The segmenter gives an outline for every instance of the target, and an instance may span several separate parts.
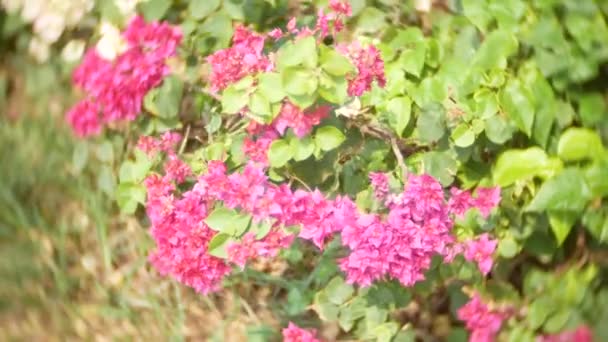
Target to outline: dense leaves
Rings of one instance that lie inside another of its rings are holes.
[[[608,314],[597,303],[606,300],[605,276],[608,235],[608,151],[608,111],[604,70],[608,62],[608,8],[601,0],[505,1],[486,0],[436,1],[428,10],[422,1],[234,1],[230,0],[190,1],[147,0],[136,7],[147,21],[164,20],[178,35],[124,20],[113,21],[117,26],[143,30],[146,42],[137,42],[129,35],[114,37],[118,66],[126,59],[135,70],[153,55],[160,74],[123,76],[110,62],[102,62],[115,77],[109,80],[81,65],[78,81],[93,97],[68,115],[70,124],[101,141],[94,149],[78,144],[73,157],[74,170],[82,170],[92,155],[105,166],[99,169],[98,187],[113,197],[123,213],[130,214],[145,206],[156,247],[150,260],[160,271],[205,294],[220,290],[225,276],[246,280],[254,259],[273,259],[289,267],[276,292],[281,302],[278,316],[285,338],[314,340],[316,335],[286,321],[339,328],[339,332],[319,331],[322,338],[403,341],[429,338],[481,341],[549,341],[561,333],[592,331],[598,340],[607,336],[602,320]],[[123,96],[133,115],[115,120],[116,113],[107,108]],[[136,53],[120,51],[120,39],[127,39]],[[133,99],[112,87],[137,92]],[[98,97],[107,102],[103,107],[91,109]],[[119,144],[111,143],[112,136],[125,137]]]

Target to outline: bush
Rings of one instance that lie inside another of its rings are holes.
[[[126,10],[108,3],[93,8],[88,44],[72,76],[81,98],[65,115],[75,134],[94,142],[99,160],[119,160],[120,166],[100,170],[101,188],[114,198],[122,213],[144,220],[155,243],[148,259],[157,271],[207,296],[247,282],[269,282],[278,287],[283,338],[288,341],[327,339],[401,341],[434,339],[484,341],[586,341],[608,339],[605,278],[608,235],[608,153],[605,147],[608,131],[604,68],[608,59],[608,7],[603,1],[583,0],[436,1],[429,9],[427,1],[341,1],[289,2],[285,0],[207,1],[148,0]],[[271,260],[287,267],[282,279],[259,271],[258,263]],[[66,32],[59,42],[65,58],[74,32]],[[76,148],[75,160],[86,160],[87,147]],[[251,334],[249,338],[270,339],[271,333]],[[34,45],[27,30],[19,34]]]

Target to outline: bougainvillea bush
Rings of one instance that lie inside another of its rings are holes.
[[[127,153],[117,173],[116,203],[124,214],[142,217],[154,242],[148,261],[160,273],[206,296],[265,276],[251,266],[261,258],[288,264],[281,289],[283,330],[274,337],[289,341],[346,340],[412,341],[599,341],[608,339],[608,289],[606,283],[608,228],[608,175],[606,81],[608,61],[608,6],[600,0],[350,1],[189,1],[150,0],[137,5],[137,12],[100,24],[72,75],[79,99],[65,116],[78,138],[121,141],[113,146]]]

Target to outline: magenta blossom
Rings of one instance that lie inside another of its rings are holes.
[[[73,82],[84,90],[87,96],[84,100],[74,106],[67,114],[67,119],[78,136],[95,135],[101,133],[101,125],[134,120],[140,112],[144,96],[153,88],[161,84],[164,78],[169,72],[169,68],[166,64],[166,59],[174,55],[182,37],[179,28],[163,23],[153,22],[148,24],[140,17],[134,17],[123,34],[128,48],[113,61],[103,59],[97,52],[95,48],[91,48],[86,54],[82,62],[75,70],[73,76]]]
[[[493,209],[497,206],[501,199],[501,191],[499,187],[489,188],[483,188],[479,187],[481,188],[477,188],[476,195],[474,201],[474,206],[479,209],[480,212],[484,218],[488,217]]]
[[[489,234],[485,233],[477,237],[476,239],[470,240],[464,243],[464,256],[467,261],[476,262],[480,271],[485,275],[489,273],[493,264],[493,255],[499,241],[489,238]]]
[[[385,87],[386,81],[384,70],[384,64],[378,49],[371,45],[366,48],[356,41],[348,45],[344,45],[338,46],[339,51],[350,59],[357,69],[357,71],[354,75],[349,77],[348,92],[349,96],[360,96],[367,91],[369,91],[374,81],[381,87]]]
[[[478,293],[475,293],[468,303],[459,309],[457,313],[460,320],[464,321],[466,327],[471,333],[469,340],[471,342],[494,342],[496,336],[500,330],[503,321],[508,318],[508,314],[501,311],[492,309],[482,301]]]
[[[319,342],[322,340],[317,339],[315,335],[317,334],[315,329],[310,330],[302,329],[290,321],[288,326],[282,330],[282,336],[284,342]]]
[[[370,172],[369,177],[371,184],[374,190],[375,197],[380,200],[385,199],[389,192],[389,188],[388,177],[385,173],[379,172]]]
[[[542,336],[537,339],[538,342],[593,342],[593,335],[591,330],[587,326],[583,325],[576,328],[578,329],[566,331],[559,333],[547,335]]]
[[[217,51],[206,58],[211,67],[211,72],[209,79],[211,90],[215,92],[219,91],[249,75],[272,70],[273,66],[269,59],[263,52],[265,41],[265,37],[249,30],[243,26],[240,25],[235,28],[231,47]]]

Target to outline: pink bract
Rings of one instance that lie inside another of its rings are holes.
[[[263,54],[265,40],[264,36],[249,30],[243,26],[239,25],[235,29],[232,41],[232,46],[226,49],[220,50],[206,58],[211,67],[211,72],[209,79],[211,90],[215,92],[223,90],[229,85],[236,82],[249,75],[272,70],[273,66],[267,56]]]
[[[491,239],[489,238],[489,234],[485,233],[477,237],[464,243],[464,256],[467,261],[476,262],[480,271],[485,275],[489,273],[493,264],[493,253],[495,252],[498,242],[497,240]]]
[[[582,325],[577,328],[578,329],[566,331],[559,333],[547,335],[542,336],[537,339],[538,342],[593,342],[593,335],[591,330],[586,325]]]
[[[500,330],[503,321],[508,318],[508,314],[498,310],[493,310],[481,300],[479,294],[475,293],[471,299],[462,307],[458,311],[458,318],[465,322],[466,327],[471,333],[469,341],[474,342],[494,342],[496,336]]]
[[[282,336],[284,342],[319,342],[322,340],[317,339],[315,335],[316,335],[316,330],[313,329],[309,330],[304,329],[299,327],[290,321],[288,326],[282,330]]]
[[[102,125],[117,122],[134,120],[140,112],[144,96],[153,88],[161,84],[163,79],[169,72],[169,68],[165,63],[166,59],[174,55],[182,37],[179,28],[163,23],[153,22],[148,24],[140,17],[135,17],[129,24],[123,35],[127,43],[127,50],[121,54],[113,61],[106,60],[99,56],[95,48],[89,49],[80,65],[75,70],[73,76],[73,83],[84,90],[87,96],[84,100],[74,106],[67,114],[67,119],[78,136],[84,136],[100,134]]]

